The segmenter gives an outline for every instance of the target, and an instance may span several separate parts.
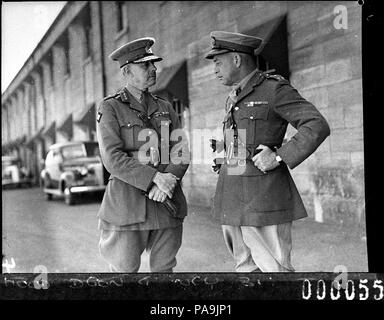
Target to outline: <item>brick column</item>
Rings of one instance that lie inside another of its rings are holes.
[[[5,144],[10,142],[10,129],[9,112],[9,103],[5,103],[3,107],[4,109],[4,128],[5,133],[3,137],[2,135],[2,143],[4,143]],[[2,114],[3,116],[3,113]]]
[[[31,73],[31,77],[32,77],[34,83],[35,93],[35,109],[36,115],[35,113],[36,125],[36,131],[40,130],[45,124],[45,100],[43,95],[42,80],[41,73],[38,71],[36,71]]]
[[[11,131],[11,141],[14,141],[17,137],[17,113],[16,111],[17,103],[15,95],[13,94],[10,99],[10,110],[9,108],[10,113]]]
[[[46,125],[49,125],[54,119],[55,121],[54,98],[54,89],[51,76],[51,71],[52,65],[45,61],[42,61],[41,63],[43,78],[43,88],[45,100]]]
[[[85,41],[85,33],[83,28],[81,24],[73,22],[68,28],[69,41],[70,53],[71,73],[70,77],[71,81],[70,86],[70,96],[66,98],[69,103],[67,106],[68,107],[67,112],[69,113],[77,111],[83,108],[85,104],[84,93],[83,69],[85,50],[84,51]]]
[[[24,113],[25,111],[24,120],[25,121],[24,123],[26,126],[26,133],[27,139],[31,137],[32,133],[32,125],[30,121],[31,106],[30,103],[30,92],[29,94],[30,89],[30,85],[28,82],[24,82],[23,84],[24,88],[23,100],[24,104]]]
[[[66,109],[64,103],[64,87],[65,65],[65,56],[63,47],[59,44],[55,44],[52,49],[53,53],[53,71],[55,87],[55,100],[54,105],[55,103],[54,114],[56,115],[56,119],[60,122],[64,118],[66,114]]]

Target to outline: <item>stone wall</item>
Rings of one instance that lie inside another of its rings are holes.
[[[334,22],[339,14],[334,8],[339,4],[334,2],[238,1],[128,1],[122,6],[124,21],[122,29],[118,30],[117,18],[118,8],[115,2],[89,2],[81,1],[68,3],[65,11],[35,53],[37,59],[30,59],[12,84],[2,100],[2,118],[10,121],[2,122],[2,144],[7,143],[6,139],[16,139],[18,133],[33,135],[42,123],[47,127],[54,119],[58,125],[69,113],[76,114],[85,108],[92,99],[97,106],[103,96],[113,93],[124,84],[117,64],[107,57],[115,49],[129,41],[150,35],[157,40],[152,50],[165,59],[157,64],[158,71],[186,60],[189,98],[189,106],[184,119],[190,136],[193,160],[197,160],[204,151],[207,159],[202,163],[192,163],[183,182],[189,203],[210,207],[218,176],[211,169],[208,140],[214,130],[220,130],[224,112],[224,102],[230,89],[219,84],[214,77],[212,62],[203,58],[210,46],[210,32],[214,30],[246,32],[281,15],[286,15],[290,81],[302,95],[316,106],[330,123],[331,134],[315,153],[291,172],[310,215],[318,221],[329,221],[357,225],[362,225],[364,221],[364,161],[361,50],[361,8],[355,1],[339,3],[345,7],[348,21],[346,29],[337,29]],[[84,60],[85,33],[76,16],[89,4],[92,32],[92,55],[88,60]],[[35,62],[49,51],[53,56],[53,64],[41,61],[42,79],[35,77],[38,92],[37,103],[30,103],[30,91],[32,87],[27,76],[33,72]],[[69,35],[70,77],[65,76],[65,54],[57,39],[66,31]],[[20,122],[33,121],[34,110],[38,110],[37,123],[28,123],[28,130],[16,131],[19,117],[15,116],[14,110],[22,110],[27,116]],[[89,134],[74,123],[74,139],[84,139]],[[198,150],[199,140],[196,129],[206,130],[202,149]],[[287,135],[288,140],[296,131],[290,126]],[[65,136],[57,132],[57,142],[66,140]],[[91,63],[91,76],[84,74]],[[50,80],[50,68],[53,68],[53,84]]]

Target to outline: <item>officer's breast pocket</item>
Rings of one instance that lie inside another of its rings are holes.
[[[123,120],[119,123],[120,127],[121,136],[124,142],[124,145],[125,149],[137,150],[138,146],[138,139],[139,133],[143,128],[143,122],[139,119],[134,119],[134,118],[127,121],[123,121]]]
[[[166,130],[171,130],[172,126],[172,119],[171,121],[169,112],[165,111],[161,112],[160,110],[160,112],[156,112],[153,116],[153,118],[156,124],[158,130],[160,131],[161,129],[162,128]]]
[[[242,107],[239,111],[238,119],[239,117],[238,124],[238,129],[245,129],[246,136],[245,138],[240,130],[239,134],[242,138],[243,141],[247,141],[247,144],[251,144],[255,143],[256,133],[257,128],[260,126],[260,130],[264,124],[265,125],[266,121],[268,118],[269,109],[268,106],[254,106],[250,107]]]

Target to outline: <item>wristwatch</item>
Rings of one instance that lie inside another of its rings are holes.
[[[281,164],[282,162],[283,164],[283,162],[282,158],[278,155],[277,154],[275,158],[277,162]]]

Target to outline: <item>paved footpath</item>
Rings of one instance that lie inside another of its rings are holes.
[[[2,233],[3,253],[9,262],[13,257],[16,265],[10,272],[32,272],[37,265],[44,265],[51,272],[108,272],[108,266],[98,253],[98,235],[96,214],[101,201],[100,197],[84,197],[79,205],[68,207],[61,198],[46,202],[43,192],[38,188],[25,189],[2,190],[2,218],[3,224]],[[367,271],[366,239],[363,230],[352,230],[328,224],[319,224],[309,218],[293,223],[293,264],[297,271],[306,272],[314,272],[319,271],[332,272],[336,266],[343,265],[351,272],[360,272]],[[178,262],[174,272],[233,272],[234,265],[223,241],[220,225],[210,218],[210,209],[191,206],[184,224],[183,244],[177,256]],[[148,272],[148,256],[144,252],[140,272]]]

